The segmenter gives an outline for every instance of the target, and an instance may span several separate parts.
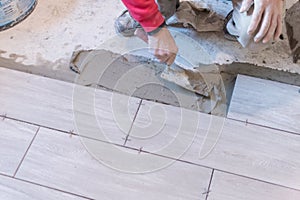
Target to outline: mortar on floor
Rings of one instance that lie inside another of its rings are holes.
[[[83,85],[113,91],[140,98],[181,107],[202,112],[209,113],[216,115],[226,115],[226,108],[230,101],[235,81],[237,74],[242,74],[281,82],[300,86],[300,75],[287,72],[269,69],[245,63],[234,63],[226,65],[219,65],[218,69],[215,69],[222,79],[222,85],[215,85],[220,90],[224,88],[226,99],[217,104],[209,98],[191,92],[161,78],[160,75],[165,68],[165,65],[151,61],[149,58],[135,55],[121,55],[105,50],[95,50],[93,51],[81,51],[74,54],[72,66],[81,71],[80,77],[77,83]],[[86,67],[90,68],[94,74],[84,73]],[[91,81],[95,75],[99,78],[97,81]]]

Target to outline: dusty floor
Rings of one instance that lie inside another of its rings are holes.
[[[46,1],[40,1],[33,13],[24,21],[15,27],[0,33],[0,53],[1,65],[11,66],[26,71],[30,71],[34,73],[38,73],[60,79],[71,80],[72,78],[68,77],[68,66],[73,52],[79,50],[99,49],[103,48],[120,54],[125,47],[141,48],[141,44],[133,40],[129,40],[133,43],[128,45],[128,41],[117,37],[113,26],[115,18],[125,9],[120,1],[115,0],[109,1],[89,0],[85,1],[77,0],[54,0],[50,2]],[[283,52],[282,48],[286,48],[286,43],[274,46],[271,50],[267,50],[262,53],[265,59],[255,60],[256,55],[246,49],[242,49],[239,45],[224,40],[222,33],[202,33],[198,34],[193,31],[187,30],[181,30],[191,39],[195,39],[197,43],[208,51],[213,61],[220,63],[230,63],[235,61],[252,63],[267,67],[299,73],[297,66],[291,63],[288,52]],[[214,10],[224,17],[231,9],[230,1],[209,1]],[[280,57],[279,63],[272,62],[275,55]],[[290,7],[295,0],[287,0],[287,7]],[[111,40],[115,40],[115,44],[110,42],[109,46],[105,45]]]

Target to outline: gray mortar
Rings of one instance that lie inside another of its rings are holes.
[[[145,99],[159,102],[176,106],[180,106],[176,97],[178,94],[183,95],[185,100],[181,102],[181,106],[189,109],[196,110],[207,113],[211,113],[220,115],[220,112],[213,112],[219,108],[212,109],[210,99],[186,90],[170,82],[161,79],[160,75],[165,68],[165,65],[149,61],[149,58],[133,55],[126,55],[122,56],[105,50],[96,50],[94,51],[83,51],[75,53],[74,57],[75,59],[71,66],[77,67],[77,70],[82,71],[84,66],[81,61],[85,60],[90,53],[96,53],[98,58],[97,59],[103,63],[101,66],[95,62],[95,72],[98,68],[109,66],[98,83],[89,82],[89,78],[85,77],[80,84],[90,86],[98,87]],[[242,74],[289,84],[300,86],[300,75],[288,72],[270,69],[245,63],[234,63],[226,65],[219,65],[219,74],[221,75],[226,92],[226,104],[229,105],[237,74]],[[126,85],[122,88],[115,88],[115,84],[126,72],[137,67],[141,67],[139,73],[133,73],[125,84],[132,85],[142,84],[144,86],[137,89],[133,94],[128,91]],[[154,79],[159,80],[157,85],[153,84],[147,85],[147,83],[153,81]]]

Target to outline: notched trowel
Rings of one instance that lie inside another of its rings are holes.
[[[188,90],[204,96],[209,97],[213,88],[213,85],[209,83],[209,82],[204,75],[206,73],[202,73],[199,69],[195,69],[192,64],[187,61],[179,55],[177,55],[177,56],[174,63],[170,66],[166,66],[165,70],[162,72],[161,77],[166,80],[174,83]],[[202,65],[206,68],[210,66],[213,67],[212,65]]]

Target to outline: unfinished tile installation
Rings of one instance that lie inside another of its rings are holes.
[[[180,1],[173,16],[165,21],[179,51],[173,64],[168,67],[150,52],[146,43],[137,37],[126,37],[116,34],[114,24],[116,19],[126,8],[120,0],[66,0],[36,1],[13,0],[0,2],[0,10],[18,8],[20,12],[9,17],[0,14],[0,73],[0,200],[77,199],[128,199],[213,200],[300,200],[300,67],[299,54],[300,2],[296,0],[286,0],[283,21],[283,31],[279,41],[264,45],[254,43],[242,27],[252,18],[239,12],[240,1],[234,1],[235,10],[231,14],[232,2],[225,0],[211,0]],[[23,13],[15,22],[9,20]]]

